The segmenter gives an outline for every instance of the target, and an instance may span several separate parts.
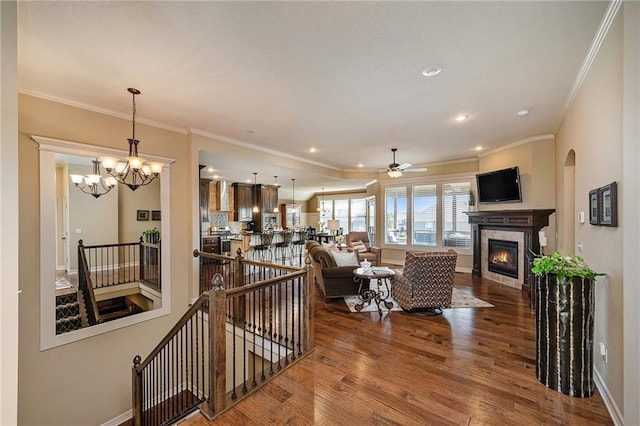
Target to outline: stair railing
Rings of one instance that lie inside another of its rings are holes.
[[[248,261],[239,253],[232,261],[222,262],[222,271],[213,276],[211,289],[204,292],[145,360],[135,357],[132,373],[134,425],[159,424],[170,424],[187,415],[201,402],[200,409],[205,416],[213,418],[257,389],[310,352],[314,346],[313,323],[313,304],[311,288],[311,268],[308,262],[304,268]],[[254,281],[251,275],[239,271],[255,270],[258,265],[266,279]],[[195,250],[194,255],[220,260],[229,260],[228,256],[199,252]],[[225,277],[233,280],[225,284]]]
[[[98,308],[94,291],[93,283],[91,277],[89,266],[83,244],[83,240],[79,240],[78,245],[78,287],[83,300],[82,306],[84,306],[84,310],[81,309],[81,313],[86,317],[86,322],[90,325],[94,325],[102,322]]]

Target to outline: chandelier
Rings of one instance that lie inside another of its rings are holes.
[[[321,188],[321,207],[317,208],[317,211],[319,211],[321,216],[325,216],[326,214],[330,213],[330,209],[326,207],[325,208],[324,192],[324,188]]]
[[[70,177],[75,186],[85,193],[97,198],[109,192],[114,187],[117,185],[116,179],[112,176],[105,177],[101,176],[100,167],[100,160],[97,159],[92,160],[93,166],[93,173],[84,176],[80,175],[70,175]]]
[[[112,157],[101,157],[100,159],[104,168],[118,183],[126,185],[134,191],[141,186],[150,184],[153,180],[159,176],[162,169],[162,164],[153,162],[146,164],[144,158],[139,157],[138,152],[138,145],[140,141],[135,137],[135,117],[136,111],[135,96],[141,93],[138,89],[132,88],[127,88],[128,92],[132,94],[133,99],[132,104],[132,137],[128,139],[129,147],[129,154],[125,161]]]

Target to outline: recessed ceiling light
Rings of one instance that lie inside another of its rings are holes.
[[[208,167],[207,170],[207,172],[211,172],[210,173],[214,171],[215,170],[211,167]]]
[[[251,179],[246,179],[246,183],[251,183]]]
[[[315,147],[311,147],[309,150],[310,153],[315,153],[317,151]]]
[[[437,75],[441,73],[443,69],[440,65],[436,64],[432,64],[426,68],[422,71],[422,75],[426,77],[432,77]]]
[[[219,177],[219,175],[213,175],[214,180],[215,179],[218,179]]]
[[[459,123],[467,121],[469,119],[469,115],[467,114],[459,114],[454,117],[454,121],[455,121]]]
[[[519,117],[525,117],[529,115],[530,111],[529,109],[524,109],[519,111],[515,114]]]
[[[358,166],[360,168],[364,167],[365,166],[361,163],[359,163]]]
[[[484,147],[482,146],[477,146],[473,149],[476,151],[480,151],[484,149]]]

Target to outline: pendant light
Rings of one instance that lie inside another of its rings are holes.
[[[253,172],[254,178],[254,205],[252,211],[254,213],[258,213],[261,211],[260,210],[257,204],[257,172]]]
[[[111,157],[101,157],[100,159],[105,169],[118,183],[126,185],[134,191],[141,186],[148,185],[159,176],[162,169],[162,164],[153,162],[147,164],[145,160],[138,155],[138,145],[140,141],[135,137],[135,121],[136,109],[135,96],[141,93],[138,89],[132,88],[127,88],[128,92],[132,94],[132,137],[128,139],[129,147],[129,153],[126,161]]]
[[[296,227],[296,213],[297,211],[295,203],[295,178],[292,178],[292,192],[293,216],[293,221],[292,226]]]

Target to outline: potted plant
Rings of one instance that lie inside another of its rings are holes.
[[[468,198],[468,202],[469,210],[471,211],[475,211],[475,206],[476,202],[475,195],[474,191],[470,189],[469,191]]]
[[[550,255],[544,255],[534,258],[532,270],[536,277],[536,371],[537,379],[548,387],[568,395],[580,397],[590,397],[594,391],[593,368],[594,291],[594,284],[598,275],[603,275],[592,270],[581,256],[565,256],[556,251]]]

